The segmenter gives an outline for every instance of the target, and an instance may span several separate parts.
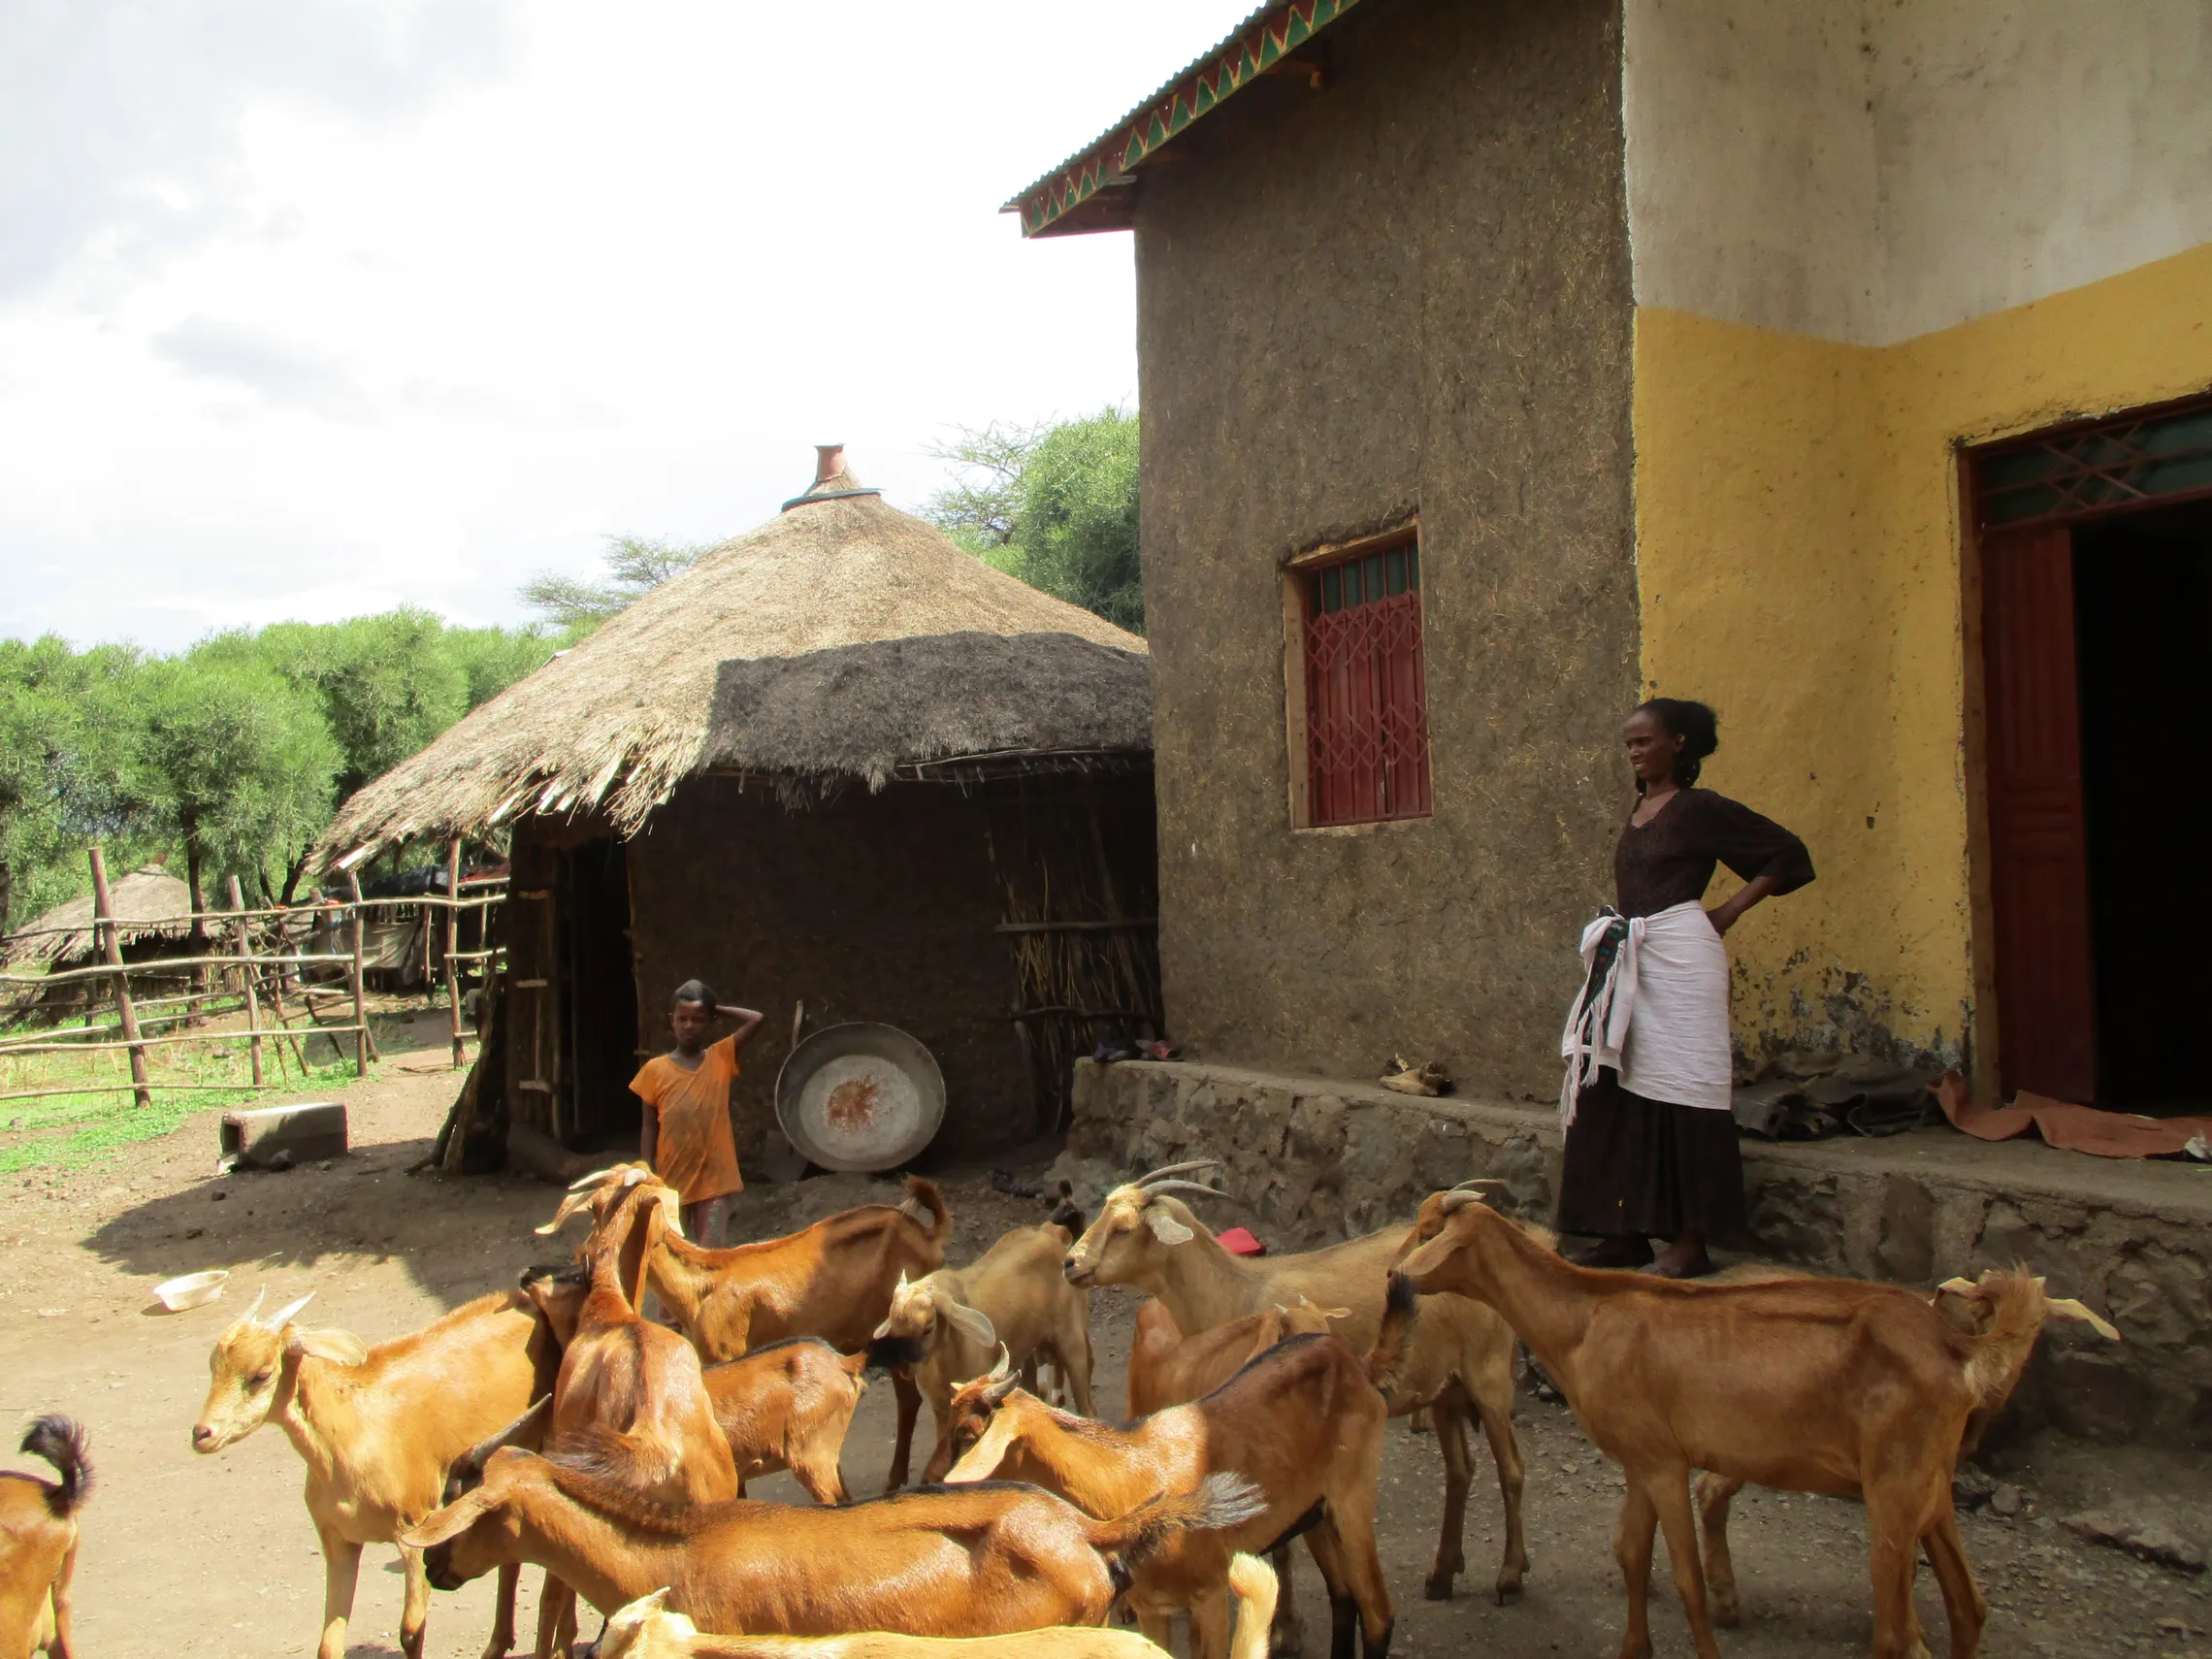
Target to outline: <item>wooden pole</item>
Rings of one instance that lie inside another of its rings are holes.
[[[146,1060],[130,994],[119,943],[119,931],[113,918],[112,902],[102,848],[95,844],[87,850],[94,890],[96,926],[105,959],[113,970],[121,1031],[129,1049],[133,1091],[137,1106],[150,1106],[150,1090]]]
[[[444,967],[449,1006],[452,1067],[457,1070],[463,1066],[465,1058],[461,1001],[456,957],[459,931],[459,909],[449,904],[445,912]],[[450,841],[448,850],[446,897],[457,901],[461,863],[462,841],[457,835]]]
[[[361,890],[357,873],[349,870],[347,874],[348,888],[353,906],[351,914],[349,986],[354,1013],[357,1076],[365,1077],[370,1054],[365,1006],[364,966],[364,926]]]
[[[264,1084],[262,1042],[259,1022],[255,970],[250,961],[251,953],[247,925],[241,920],[235,926],[235,945],[242,961],[240,970],[248,1020],[249,1048],[252,1083],[257,1087]],[[233,911],[244,911],[243,893],[239,877],[234,873],[228,877],[229,898]]]

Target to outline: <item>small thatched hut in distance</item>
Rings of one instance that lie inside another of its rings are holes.
[[[827,446],[813,486],[766,525],[719,548],[351,798],[324,841],[325,859],[348,866],[409,838],[512,833],[504,1078],[508,1116],[579,1148],[633,1134],[637,1106],[625,1088],[639,1057],[667,1047],[666,1008],[674,986],[693,975],[769,1014],[736,1091],[741,1155],[758,1144],[799,1002],[809,1026],[849,1019],[883,1020],[909,1029],[938,1056],[950,1099],[939,1147],[976,1153],[1056,1125],[1071,1060],[1108,1025],[1149,1034],[1158,1020],[1149,686],[1144,641],[989,568],[856,481]]]

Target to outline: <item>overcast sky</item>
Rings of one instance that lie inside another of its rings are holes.
[[[1119,235],[1025,242],[998,207],[1232,27],[1250,0],[850,0],[834,7],[725,0],[7,0],[0,4],[0,634],[178,648],[214,629],[292,618],[325,620],[415,602],[466,623],[522,621],[514,588],[540,569],[589,573],[608,534],[715,538],[752,528],[810,480],[813,442],[843,440],[861,476],[912,507],[944,478],[927,450],[958,425],[1087,412],[1135,395],[1130,238]]]

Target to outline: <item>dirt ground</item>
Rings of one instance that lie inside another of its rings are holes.
[[[86,1512],[76,1604],[81,1659],[211,1653],[252,1659],[312,1652],[319,1622],[322,1564],[301,1503],[299,1460],[278,1430],[266,1429],[211,1459],[189,1450],[211,1338],[265,1285],[274,1302],[314,1290],[313,1318],[376,1340],[407,1331],[549,1254],[529,1229],[552,1213],[555,1191],[520,1176],[455,1182],[405,1173],[426,1154],[456,1083],[440,1062],[441,1016],[388,1037],[382,1074],[346,1091],[355,1151],[328,1166],[217,1178],[211,1115],[87,1172],[11,1178],[0,1227],[0,1394],[16,1426],[36,1411],[65,1410],[88,1424],[99,1485]],[[2160,1519],[2198,1542],[2212,1536],[2212,1481],[2202,1461],[2140,1448],[2094,1448],[2046,1437],[1995,1454],[1994,1472],[2025,1496],[2016,1518],[1979,1510],[1963,1520],[1967,1547],[1993,1604],[1984,1650],[1992,1655],[2135,1650],[2212,1657],[2212,1583],[2074,1540],[2057,1518],[2094,1507]],[[1500,1536],[1496,1488],[1481,1455],[1459,1598],[1446,1605],[1420,1599],[1440,1511],[1441,1474],[1433,1441],[1392,1424],[1381,1510],[1384,1559],[1398,1610],[1396,1654],[1481,1652],[1511,1659],[1617,1652],[1623,1605],[1610,1545],[1619,1481],[1563,1408],[1524,1395],[1517,1429],[1529,1471],[1525,1513],[1533,1568],[1524,1599],[1502,1610],[1488,1596]],[[1747,1491],[1734,1532],[1745,1622],[1720,1643],[1741,1659],[1797,1659],[1863,1651],[1870,1638],[1862,1512],[1847,1502]],[[770,1236],[870,1195],[868,1182],[837,1177],[747,1193],[736,1237]],[[982,1169],[943,1173],[957,1229],[952,1259],[969,1259],[1005,1226],[1037,1219],[1038,1206],[992,1191]],[[402,1581],[390,1551],[366,1554],[350,1653],[395,1654]],[[489,1579],[434,1599],[427,1650],[438,1659],[477,1659],[489,1625]],[[879,1489],[889,1458],[892,1390],[879,1383],[864,1400],[846,1448],[846,1475],[860,1492]],[[1101,1401],[1119,1402],[1134,1298],[1106,1290],[1093,1303]],[[158,1280],[214,1265],[234,1272],[222,1301],[177,1317],[146,1312]],[[1661,1554],[1655,1570],[1653,1630],[1662,1655],[1690,1651]],[[1325,1652],[1325,1608],[1310,1562],[1299,1561],[1297,1589],[1313,1653]],[[1943,1628],[1940,1600],[1923,1570],[1919,1605],[1933,1636]],[[756,1484],[754,1497],[803,1502],[788,1476]],[[537,1576],[525,1579],[525,1630]]]

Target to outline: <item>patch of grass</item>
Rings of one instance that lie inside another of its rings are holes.
[[[242,1032],[236,1040],[157,1048],[149,1052],[152,1103],[141,1108],[128,1089],[74,1091],[34,1098],[0,1101],[0,1176],[36,1168],[76,1169],[102,1162],[133,1145],[165,1136],[196,1117],[267,1100],[272,1093],[336,1091],[356,1081],[350,1058],[309,1062],[305,1078],[289,1061],[280,1073],[270,1042],[264,1045],[269,1079],[279,1084],[277,1090],[257,1090],[239,1084],[248,1071],[248,1046]],[[114,1052],[81,1057],[51,1054],[0,1058],[0,1092],[79,1084],[128,1084],[128,1056]],[[318,1038],[309,1049],[329,1050],[330,1044]],[[210,1086],[180,1090],[179,1085]]]

